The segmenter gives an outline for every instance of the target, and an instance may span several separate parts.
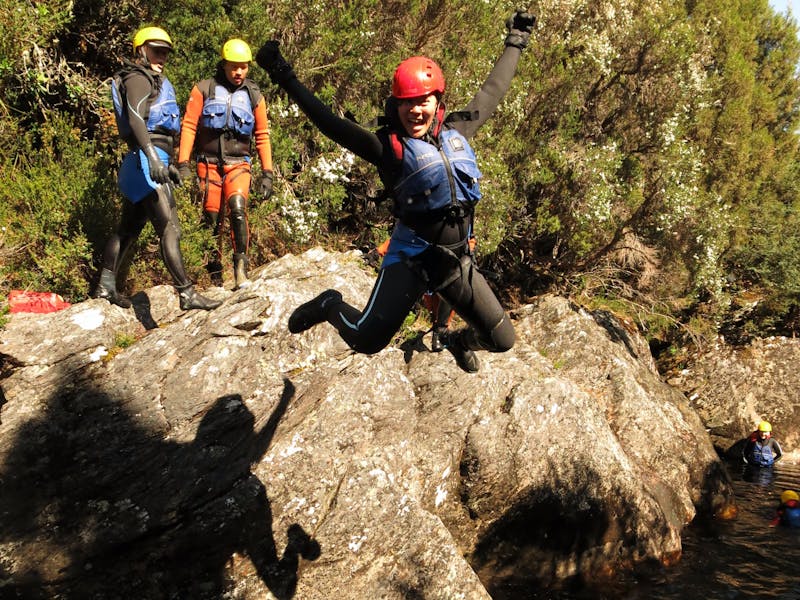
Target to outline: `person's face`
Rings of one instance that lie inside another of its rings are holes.
[[[147,44],[143,45],[145,56],[152,70],[158,73],[162,73],[168,55],[170,51],[170,48],[153,46]]]
[[[770,432],[764,431],[759,431],[759,437],[763,440],[765,440],[769,438],[770,436]]]
[[[249,64],[246,62],[238,62],[224,61],[223,70],[227,79],[232,85],[237,86],[241,85],[244,81],[249,71]]]
[[[438,100],[435,94],[403,99],[399,99],[398,104],[398,116],[401,123],[409,136],[413,138],[419,138],[425,135],[431,127],[438,105]]]

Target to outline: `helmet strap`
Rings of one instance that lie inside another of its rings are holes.
[[[147,56],[146,49],[146,43],[139,46],[137,52],[139,53],[139,57],[144,67],[150,67],[150,62]]]
[[[432,135],[434,138],[438,137],[444,122],[445,110],[445,105],[441,99],[437,99],[437,107],[431,129]]]

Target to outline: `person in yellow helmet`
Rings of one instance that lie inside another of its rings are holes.
[[[769,525],[773,526],[782,525],[795,528],[800,528],[800,494],[793,490],[785,490],[781,493],[779,504],[774,517]]]
[[[749,436],[748,440],[743,449],[743,461],[749,465],[763,467],[771,466],[781,459],[783,453],[778,441],[772,437],[772,426],[768,421],[762,420],[758,425],[757,429]]]
[[[180,112],[173,86],[163,74],[167,58],[173,46],[170,36],[160,27],[144,27],[135,34],[133,41],[133,55],[113,77],[112,96],[119,135],[127,143],[129,150],[122,162],[118,176],[118,185],[124,197],[121,220],[116,233],[106,242],[99,281],[92,294],[96,298],[103,298],[126,309],[131,306],[131,301],[117,290],[117,274],[147,221],[151,222],[159,238],[162,257],[178,292],[181,308],[211,310],[222,303],[199,295],[186,273],[179,244],[181,233],[172,186],[182,184],[178,171],[171,161],[176,137],[180,130]]]
[[[183,177],[191,176],[190,159],[195,158],[200,193],[203,203],[204,221],[216,237],[222,227],[225,211],[229,215],[232,246],[235,287],[240,288],[248,285],[248,252],[250,235],[247,214],[247,208],[251,182],[251,141],[254,141],[261,167],[260,194],[264,200],[272,194],[273,182],[273,169],[266,101],[257,84],[247,77],[252,56],[251,49],[244,40],[233,38],[224,43],[215,75],[196,84],[191,91],[183,121],[178,159],[180,172]],[[208,266],[213,283],[222,285],[221,249],[217,248]]]

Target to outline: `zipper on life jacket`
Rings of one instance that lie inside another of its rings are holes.
[[[435,140],[435,145],[444,162],[450,193],[450,205],[452,218],[459,218],[459,233],[463,239],[467,239],[469,232],[464,232],[462,228],[463,224],[461,211],[461,207],[457,199],[455,178],[452,171],[452,164],[443,149],[438,136]]]
[[[225,157],[225,140],[229,139],[229,136],[232,130],[229,125],[231,116],[232,106],[233,94],[229,91],[226,103],[226,107],[224,127],[218,138],[219,150],[219,161],[218,168],[221,176],[224,172],[224,166],[226,162]]]
[[[450,190],[451,207],[456,208],[458,207],[458,203],[455,188],[455,179],[452,173],[452,166],[445,152],[442,147],[438,137],[435,141],[436,147],[444,163]]]

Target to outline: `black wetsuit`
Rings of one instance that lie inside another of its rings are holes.
[[[104,250],[102,266],[116,275],[120,266],[132,248],[149,219],[159,239],[161,254],[176,288],[183,289],[192,285],[185,271],[179,244],[181,235],[176,205],[171,187],[167,184],[159,187],[139,202],[123,202],[121,221],[117,230],[107,242]],[[158,94],[154,89],[162,76],[150,69],[146,75],[143,66],[127,63],[128,71],[124,78],[127,110],[132,136],[125,140],[131,149],[141,148],[149,143],[171,155],[173,154],[174,142],[172,135],[147,131],[147,99]]]
[[[387,346],[415,304],[427,289],[434,290],[453,307],[470,327],[459,334],[464,348],[503,352],[509,350],[515,342],[515,333],[509,318],[484,278],[473,265],[467,243],[467,237],[471,227],[472,211],[455,217],[441,212],[403,222],[419,236],[435,246],[417,256],[382,268],[363,312],[341,301],[326,306],[326,318],[337,330],[346,343],[355,351],[368,354],[375,353]],[[319,129],[326,136],[377,167],[386,190],[392,190],[402,173],[400,164],[388,140],[388,130],[373,132],[348,119],[337,116],[293,76],[281,81],[280,85]],[[509,87],[521,54],[520,48],[507,46],[477,94],[461,112],[472,115],[471,119],[445,121],[443,128],[454,128],[468,140],[492,114]],[[461,261],[448,259],[448,254],[441,251],[442,246],[449,248]],[[452,282],[442,287],[435,285],[452,277],[457,270],[461,272]],[[397,124],[394,131],[401,136],[406,134]]]

